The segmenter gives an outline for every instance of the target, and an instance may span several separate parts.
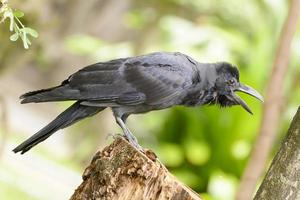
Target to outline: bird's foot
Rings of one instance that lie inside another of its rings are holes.
[[[139,145],[137,139],[132,135],[131,137],[130,134],[128,138],[127,136],[129,135],[117,133],[111,134],[113,133],[109,133],[106,137],[106,140],[111,137],[115,140],[115,139],[120,138],[120,137],[125,139],[127,141],[137,150],[143,152],[141,153],[145,153],[145,150]]]
[[[125,139],[136,149],[139,151],[143,152],[144,154],[144,149],[139,145],[137,140],[136,138],[126,126],[122,119],[120,117],[116,117],[116,121],[122,129],[124,134]]]
[[[129,133],[124,132],[124,135],[123,135],[126,140],[136,149],[139,151],[142,151],[140,152],[145,153],[144,149],[138,144],[138,140],[136,138],[133,134],[129,132]]]
[[[143,148],[143,146],[142,148],[140,144],[139,146],[139,143],[137,141],[127,138],[126,135],[124,135],[125,139],[137,150],[143,153],[145,153],[145,152]]]

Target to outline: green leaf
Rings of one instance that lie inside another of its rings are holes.
[[[7,11],[6,9],[3,15],[4,18],[12,18],[13,16],[11,9],[7,9]]]
[[[33,37],[37,38],[38,36],[38,35],[37,31],[31,28],[27,27],[20,29],[25,32],[26,33],[27,33]]]
[[[17,10],[13,12],[13,15],[18,18],[20,18],[24,16],[24,13],[21,11]]]
[[[12,31],[13,31],[14,23],[15,25],[14,18],[13,14],[11,10],[11,9],[9,9],[5,11],[3,15],[4,19],[9,18],[10,20],[10,25],[9,28],[10,26],[9,30]]]
[[[27,49],[29,48],[29,46],[27,42],[27,37],[26,32],[23,31],[22,35],[20,35],[22,39],[24,48]]]
[[[28,37],[26,37],[26,41],[28,45],[31,45],[31,42]]]
[[[19,34],[18,33],[14,33],[14,34],[10,36],[10,40],[13,41],[14,41],[18,40],[19,36]]]
[[[10,26],[9,30],[12,31],[13,31],[14,23],[15,25],[14,18],[10,18]]]

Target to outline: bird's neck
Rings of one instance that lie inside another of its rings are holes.
[[[195,106],[208,104],[212,102],[214,100],[215,96],[215,84],[217,76],[216,71],[215,64],[205,63],[199,63],[197,67],[198,78],[198,82],[195,82],[187,91],[186,95],[183,99],[181,104],[187,106]]]
[[[218,77],[216,67],[216,63],[198,63],[197,66],[197,71],[199,75],[200,79],[200,83],[202,84],[204,89],[209,89],[213,87],[214,87],[217,77]]]

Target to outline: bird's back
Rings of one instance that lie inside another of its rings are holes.
[[[191,58],[181,53],[157,52],[141,56],[124,58],[113,60],[106,62],[100,62],[86,67],[73,74],[59,86],[52,88],[28,93],[22,96],[23,103],[36,102],[75,100],[103,103],[108,103],[112,106],[133,105],[143,104],[156,105],[163,104],[168,101],[172,101],[177,104],[180,100],[179,97],[183,96],[187,89],[201,80],[197,67],[198,63]]]

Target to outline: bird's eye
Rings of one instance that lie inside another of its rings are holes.
[[[231,79],[227,82],[231,85],[232,85],[236,82],[232,79]]]

